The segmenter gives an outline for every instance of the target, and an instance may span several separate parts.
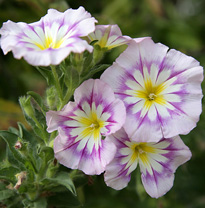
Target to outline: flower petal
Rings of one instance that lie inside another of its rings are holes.
[[[1,45],[2,49],[5,54],[10,51],[12,51],[15,58],[19,59],[24,57],[26,61],[32,65],[39,66],[57,65],[64,59],[72,52],[77,53],[81,53],[86,50],[92,53],[93,47],[89,45],[86,41],[81,39],[80,37],[85,36],[94,31],[96,21],[88,12],[87,13],[83,7],[79,7],[77,10],[69,9],[63,13],[59,12],[54,9],[49,9],[48,14],[43,17],[37,22],[29,24],[23,23],[16,23],[9,21],[3,24],[3,26],[0,30],[1,38]]]
[[[107,165],[104,177],[107,185],[113,188],[118,190],[123,188],[127,185],[130,180],[130,176],[131,172],[135,170],[138,163],[140,167],[142,182],[148,194],[153,198],[157,198],[163,195],[170,190],[173,185],[174,178],[174,174],[178,166],[180,166],[191,158],[191,153],[189,149],[178,136],[172,138],[162,139],[158,142],[141,142],[139,138],[134,140],[136,140],[140,142],[133,142],[133,138],[129,139],[126,133],[123,128],[114,134],[108,136],[108,139],[114,142],[117,148],[117,151],[115,155],[113,160]]]
[[[105,166],[113,159],[115,152],[115,145],[107,139],[103,140],[102,136],[110,135],[120,129],[124,123],[126,115],[125,107],[122,101],[115,98],[114,93],[109,86],[100,80],[96,80],[90,79],[81,84],[74,93],[75,102],[70,102],[60,111],[49,111],[46,115],[47,127],[48,125],[47,131],[50,132],[58,130],[59,135],[55,138],[54,145],[54,149],[55,155],[61,164],[73,169],[79,169],[90,175],[102,173],[105,169]]]
[[[106,48],[109,50],[113,48],[124,44],[128,44],[131,39],[130,37],[126,36],[122,36],[122,34],[120,28],[116,25],[97,25],[95,31],[88,36],[91,41],[98,40],[95,44],[99,45],[102,48]]]
[[[101,75],[101,79],[112,87],[117,97],[123,101],[127,110],[127,117],[124,127],[129,136],[135,139],[139,138],[144,142],[154,141],[157,142],[163,137],[167,138],[175,136],[179,134],[187,134],[195,127],[202,110],[201,105],[202,94],[201,85],[203,78],[203,69],[196,60],[172,49],[167,53],[168,48],[160,43],[156,44],[149,38],[137,40],[131,41],[127,49],[117,58],[116,62]]]
[[[62,132],[54,141],[54,150],[56,159],[63,165],[72,169],[77,169],[82,170],[85,174],[90,175],[98,175],[102,173],[105,169],[105,166],[111,161],[114,156],[116,149],[115,145],[111,142],[106,140],[102,140],[101,146],[97,151],[94,147],[91,153],[87,150],[88,142],[85,144],[83,148],[78,148],[80,141],[76,142],[70,138],[64,139],[65,140],[71,140],[73,141],[66,144],[61,144],[62,138],[61,139],[63,133]]]
[[[154,161],[161,168],[157,170],[156,165],[154,167],[154,163],[151,163],[152,169],[152,173],[147,173],[149,172],[143,173],[142,171],[142,182],[144,186],[146,191],[151,197],[156,198],[160,197],[167,193],[171,188],[173,186],[174,178],[174,173],[178,166],[182,165],[183,164],[191,158],[191,153],[187,146],[183,143],[179,136],[178,136],[168,139],[164,139],[152,146],[158,147],[160,150],[160,144],[164,143],[165,142],[169,144],[167,147],[161,149],[167,152],[163,154],[161,154],[164,158],[168,158],[164,162],[162,159],[158,158],[153,155],[149,156],[153,159],[150,161]]]

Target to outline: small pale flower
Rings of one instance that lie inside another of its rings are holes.
[[[169,138],[181,134],[187,134],[195,127],[202,110],[201,105],[202,94],[201,85],[203,78],[203,69],[195,59],[182,53],[172,49],[167,52],[168,48],[164,45],[160,44],[155,44],[150,38],[146,38],[139,41],[137,38],[137,41],[133,40],[125,51],[117,58],[116,62],[103,73],[101,77],[102,80],[110,85],[114,91],[116,96],[124,101],[127,112],[127,118],[124,127],[129,136],[135,139],[139,138],[141,142],[155,141],[156,142],[163,138]]]
[[[124,123],[126,115],[126,111],[123,102],[120,100],[115,98],[114,93],[110,87],[100,80],[96,80],[90,79],[81,84],[75,91],[74,96],[75,102],[69,102],[62,110],[57,112],[53,111],[49,111],[46,116],[48,129],[46,131],[51,132],[58,130],[58,135],[54,141],[54,148],[55,156],[61,164],[72,169],[79,169],[89,175],[100,174],[105,170],[105,166],[113,159],[116,149],[114,144],[106,139],[102,138],[115,132],[121,128]]]
[[[11,21],[7,21],[0,30],[1,38],[1,47],[5,55],[10,51],[12,51],[15,58],[19,59],[23,57],[29,64],[37,66],[41,66],[56,65],[66,58],[71,52],[77,53],[81,53],[87,49],[90,53],[93,48],[86,41],[79,38],[85,36],[94,31],[96,21],[83,7],[79,7],[77,10],[69,9],[62,13],[54,9],[49,9],[47,14],[43,17],[37,22],[29,24],[23,23],[24,22],[15,23]]]
[[[118,46],[129,43],[129,42],[131,39],[130,37],[126,36],[122,36],[122,34],[120,28],[116,25],[97,25],[95,31],[88,36],[91,41],[97,40],[96,44],[100,46],[102,48],[106,48],[109,50]]]
[[[123,128],[114,134],[110,135],[107,139],[113,141],[117,147],[117,151],[115,156],[113,160],[107,165],[104,177],[107,185],[117,190],[123,189],[129,182],[131,177],[131,173],[139,166],[141,172],[141,176],[142,182],[146,191],[151,197],[156,198],[160,197],[165,194],[170,190],[173,185],[174,177],[174,173],[178,167],[187,161],[191,158],[191,153],[189,149],[178,136],[172,137],[174,138],[162,139],[158,143],[152,142],[135,142],[129,139],[126,133]]]

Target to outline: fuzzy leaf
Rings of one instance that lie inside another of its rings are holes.
[[[76,196],[76,192],[75,187],[71,178],[70,178],[68,173],[64,172],[59,172],[61,173],[57,174],[55,178],[45,178],[42,182],[42,183],[47,184],[49,183],[55,185],[53,186],[57,185],[61,185],[66,187],[72,194]]]
[[[13,154],[8,145],[6,147],[6,158],[10,164],[14,167],[18,169],[19,168],[21,170],[25,170],[25,168],[24,164],[23,164],[16,159]]]
[[[14,147],[17,141],[18,141],[18,137],[17,135],[7,131],[0,131],[0,135],[4,140],[7,144],[9,148],[9,149],[12,153],[15,159],[16,158],[20,163],[24,164],[25,162],[25,158],[23,158],[19,151]]]
[[[7,199],[14,195],[16,193],[14,191],[7,189],[8,190],[4,190],[0,191],[0,201]]]
[[[54,81],[53,76],[51,70],[48,70],[50,69],[43,67],[45,68],[41,67],[36,67],[37,69],[42,75],[46,80],[49,86],[54,85]]]
[[[10,166],[12,167],[5,167],[0,169],[0,179],[5,179],[10,181],[14,181],[12,182],[16,181],[16,179],[15,175],[21,171],[17,168]]]
[[[30,91],[26,93],[31,96],[33,98],[43,111],[43,113],[45,109],[43,108],[45,108],[42,97],[37,93],[32,91]]]

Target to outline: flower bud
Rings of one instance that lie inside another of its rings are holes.
[[[29,96],[23,96],[22,98],[21,96],[19,100],[21,107],[25,113],[27,115],[32,118],[34,117],[35,113],[34,114],[34,109],[33,109],[30,99],[32,98]]]
[[[14,144],[15,149],[21,149],[22,147],[22,143],[19,141],[17,141],[15,145]]]
[[[49,108],[50,109],[54,109],[56,105],[56,91],[55,87],[50,87],[52,88],[48,88],[46,92],[47,96],[46,100],[47,98],[47,104]]]

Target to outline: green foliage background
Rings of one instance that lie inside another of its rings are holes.
[[[155,42],[160,42],[195,58],[200,62],[202,66],[205,66],[205,0],[105,0],[101,1],[87,0],[6,0],[0,0],[0,25],[9,20],[16,22],[20,21],[29,23],[37,21],[46,14],[48,8],[54,8],[63,11],[70,7],[77,8],[82,5],[88,11],[97,19],[99,24],[118,24],[121,29],[123,34],[133,38],[145,36],[151,36]],[[149,197],[145,192],[139,180],[139,172],[134,173],[128,187],[120,191],[116,191],[106,186],[103,180],[103,176],[92,177],[88,177],[84,187],[77,188],[79,198],[86,208],[148,208],[205,208],[205,114],[203,112],[196,128],[188,136],[182,136],[184,142],[188,145],[192,152],[193,156],[191,160],[177,170],[173,188],[164,196],[157,200]],[[43,96],[46,85],[43,79],[33,67],[29,65],[23,60],[18,60],[14,59],[12,53],[4,56],[1,50],[0,55],[0,129],[6,129],[10,126],[16,127],[16,122],[23,119],[18,107],[18,97],[31,90],[37,92]],[[125,48],[121,47],[114,50],[107,55],[103,61],[105,63],[112,63],[119,54]],[[0,139],[0,160],[4,154],[5,144]],[[205,83],[202,84],[203,92],[205,89]],[[58,200],[62,201],[66,195]],[[203,103],[203,109],[205,108]]]

